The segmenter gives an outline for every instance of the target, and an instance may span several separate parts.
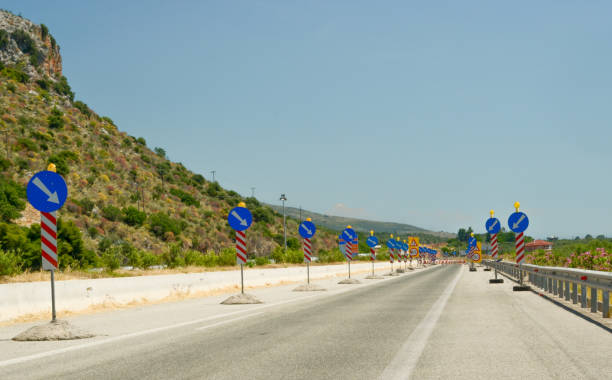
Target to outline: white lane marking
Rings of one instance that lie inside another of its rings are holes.
[[[208,325],[194,329],[197,331],[202,331],[210,328],[215,327],[229,323],[247,318],[248,318],[265,313],[263,312],[257,312],[259,313],[255,313],[227,320],[222,321]]]
[[[0,361],[0,368],[15,364],[18,364],[51,356],[87,348],[98,346],[104,344],[155,333],[181,327],[187,326],[251,311],[256,311],[272,307],[316,297],[326,298],[334,295],[344,293],[362,286],[353,288],[344,288],[336,293],[336,292],[327,295],[321,294],[311,295],[289,300],[282,301],[272,304],[256,306],[247,310],[241,310],[229,313],[219,315],[215,315],[195,320],[176,324],[118,336],[105,339],[53,350],[11,359]],[[380,286],[387,281],[369,284],[365,286]],[[426,271],[435,267],[430,267],[423,270]],[[390,281],[399,279],[400,277],[390,279]],[[418,272],[410,272],[413,273],[420,273]]]
[[[455,287],[464,271],[459,269],[459,272],[449,285],[445,289],[419,324],[414,330],[389,364],[385,369],[379,379],[410,379],[419,359],[420,358],[446,304]]]
[[[55,355],[83,349],[98,346],[104,344],[155,333],[181,327],[187,326],[234,315],[251,311],[255,311],[315,297],[320,295],[312,295],[295,299],[282,301],[272,304],[258,306],[247,310],[241,310],[224,314],[211,316],[191,321],[141,331],[118,336],[105,339],[53,350],[25,356],[2,361],[0,361],[0,367],[5,367],[10,365],[22,363]],[[259,314],[250,314],[244,317]]]

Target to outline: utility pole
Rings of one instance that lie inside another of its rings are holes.
[[[281,194],[281,196],[279,200],[281,200],[283,205],[283,220],[284,240],[284,246],[285,252],[287,249],[287,245],[286,226],[286,221],[285,206],[285,202],[287,199],[285,194]]]
[[[254,198],[255,188],[256,187],[251,187],[252,194],[251,197]]]
[[[299,209],[299,218],[301,224],[302,221],[302,208],[300,204]]]
[[[215,182],[215,175],[216,171],[214,170],[211,171],[212,175],[212,182]]]

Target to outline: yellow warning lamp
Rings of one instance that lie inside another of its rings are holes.
[[[349,229],[347,228],[351,228],[353,227],[349,225],[345,228]]]
[[[56,172],[56,165],[52,163],[50,163],[47,168],[47,171]]]
[[[473,232],[469,235],[472,237],[474,237],[474,233]]]
[[[313,219],[309,217],[305,220],[311,222],[312,220]]]
[[[516,210],[516,212],[519,212],[520,203],[518,202],[516,202],[515,201],[514,206]]]
[[[370,232],[370,236],[374,236],[374,232],[372,229]]]
[[[396,239],[399,243],[400,240],[400,237],[398,236],[397,235]]]
[[[394,235],[393,237],[393,234],[390,234],[390,238],[393,239]]]
[[[492,219],[494,216],[494,210],[490,210],[490,215]]]
[[[241,207],[246,208],[246,204],[243,202],[239,202],[238,207]]]

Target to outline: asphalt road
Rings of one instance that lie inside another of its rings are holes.
[[[60,347],[54,342],[38,343],[36,354],[14,356],[13,362],[0,360],[0,379],[9,379],[326,379],[463,378],[467,379],[514,378],[612,378],[612,334],[560,308],[530,292],[512,293],[510,284],[488,285],[488,272],[467,272],[466,266],[453,265],[436,267],[369,285],[358,285],[354,290],[320,295],[302,295],[298,302],[284,301],[266,306],[250,305],[238,307],[226,306],[222,314],[212,314],[196,321],[180,322],[180,315],[172,326],[165,326],[166,320],[156,328],[127,335],[123,334]],[[180,302],[174,306],[177,313],[195,313],[202,305],[192,302],[182,306]],[[0,346],[0,351],[14,344],[26,346],[30,343],[10,342]],[[144,315],[151,316],[150,309],[145,308]],[[108,318],[119,324],[122,318]],[[135,314],[128,312],[124,316],[134,318]]]

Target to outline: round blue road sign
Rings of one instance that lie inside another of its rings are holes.
[[[357,237],[357,235],[355,231],[351,228],[347,228],[345,229],[344,229],[341,235],[343,238],[343,239],[352,241],[356,239]]]
[[[476,246],[476,238],[472,237],[470,237],[468,243],[468,250],[471,247]]]
[[[51,171],[42,171],[35,174],[30,180],[26,190],[29,203],[36,209],[42,212],[52,212],[61,208],[67,199],[68,192],[66,183],[60,175]]]
[[[370,236],[366,241],[367,245],[372,248],[376,247],[379,243],[379,241],[377,237],[375,236]]]
[[[500,231],[501,227],[501,225],[500,221],[496,218],[489,218],[486,222],[485,226],[488,233],[495,234],[496,234]]]
[[[316,227],[314,223],[310,221],[305,221],[300,224],[299,228],[299,232],[303,239],[308,239],[315,235],[316,229]]]
[[[388,239],[386,243],[387,247],[391,249],[394,249],[395,247],[395,240],[393,239]]]
[[[238,231],[242,231],[248,229],[252,223],[253,219],[251,212],[247,208],[241,207],[235,207],[229,212],[228,217],[228,222],[231,228]]]
[[[527,228],[529,224],[529,220],[526,214],[522,212],[516,212],[511,214],[508,220],[508,224],[510,229],[514,232],[519,233],[524,232]]]

